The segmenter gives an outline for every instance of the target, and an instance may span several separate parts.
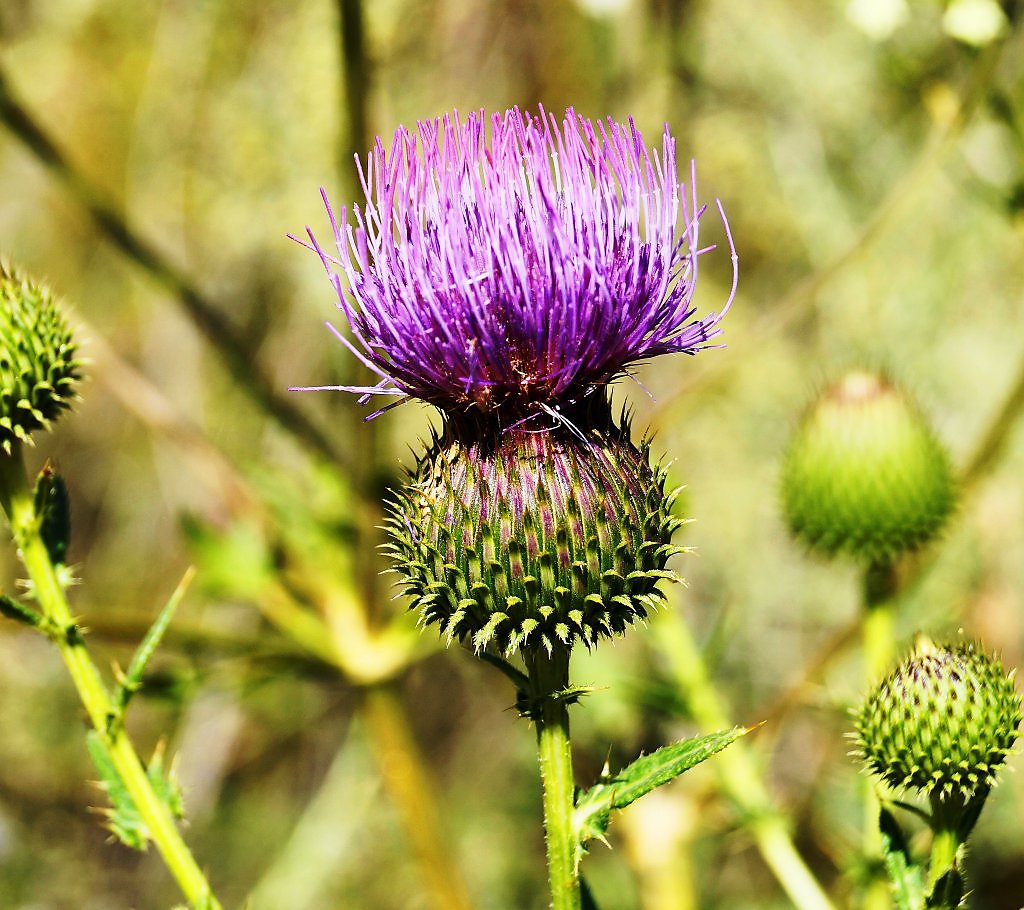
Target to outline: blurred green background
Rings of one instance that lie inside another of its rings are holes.
[[[961,511],[899,606],[901,641],[918,629],[978,636],[1010,666],[1024,663],[1024,435],[1013,429],[1024,394],[1024,30],[1021,2],[873,0],[337,0],[161,0],[2,0],[0,15],[3,124],[0,128],[0,249],[71,303],[90,364],[80,407],[29,454],[33,466],[54,457],[73,491],[72,560],[83,583],[71,593],[100,664],[123,663],[190,563],[200,571],[128,722],[145,754],[164,737],[187,795],[188,838],[227,906],[262,908],[543,908],[543,845],[531,730],[515,716],[508,682],[467,654],[416,637],[376,554],[381,495],[431,421],[415,404],[373,422],[344,394],[287,394],[287,386],[354,381],[354,364],[322,325],[338,313],[318,260],[284,235],[327,228],[319,186],[339,205],[358,195],[352,156],[397,126],[452,109],[574,106],[587,117],[634,117],[652,144],[668,121],[683,162],[696,158],[701,198],[724,202],[741,257],[740,295],[725,325],[727,349],[656,362],[616,390],[672,461],[695,554],[678,560],[690,586],[672,591],[672,609],[618,643],[576,660],[575,679],[605,687],[574,713],[578,779],[587,785],[602,767],[693,732],[673,624],[689,622],[735,722],[771,721],[748,741],[806,859],[842,906],[852,905],[863,812],[846,711],[865,686],[855,637],[860,595],[856,569],[815,561],[787,538],[777,507],[778,461],[797,419],[822,383],[849,364],[885,367],[914,393],[968,476]],[[112,845],[89,806],[103,805],[84,749],[82,715],[57,654],[38,636],[0,625],[0,908],[169,908],[177,892],[157,858]],[[720,792],[712,761],[624,813],[584,867],[604,910],[790,907],[754,848],[742,815]],[[1024,783],[1009,773],[983,815],[969,863],[975,909],[1016,910],[1024,903]],[[722,305],[731,275],[722,249],[703,258],[697,301],[703,312]],[[9,590],[19,573],[6,547],[0,579]],[[721,243],[721,227],[709,215],[702,237]]]

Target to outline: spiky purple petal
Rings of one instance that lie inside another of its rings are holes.
[[[698,223],[701,215],[691,181],[689,200],[677,176],[674,141],[666,126],[660,153],[647,149],[634,123],[592,122],[569,110],[561,123],[542,109],[536,117],[514,109],[489,117],[481,111],[462,120],[457,112],[396,131],[389,150],[379,138],[360,175],[367,203],[343,209],[338,219],[326,201],[339,256],[328,256],[310,231],[307,245],[322,257],[355,340],[340,339],[381,381],[377,385],[347,389],[365,395],[413,396],[448,411],[476,408],[487,413],[506,405],[520,415],[551,411],[587,396],[640,360],[666,353],[695,353],[720,334],[719,322],[730,304],[697,320],[693,298],[699,254]]]

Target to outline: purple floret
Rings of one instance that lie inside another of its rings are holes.
[[[362,394],[419,398],[447,412],[506,408],[511,416],[553,411],[582,399],[646,358],[667,353],[696,353],[722,332],[719,325],[735,294],[735,250],[733,290],[723,309],[696,320],[693,299],[699,255],[698,222],[705,208],[698,208],[692,180],[689,200],[677,176],[674,141],[666,126],[660,153],[647,149],[634,123],[592,122],[569,109],[561,123],[541,108],[537,117],[514,109],[488,118],[482,111],[461,119],[457,112],[396,132],[389,150],[379,138],[360,175],[367,203],[343,209],[337,219],[324,194],[337,246],[338,258],[328,255],[309,231],[309,247],[319,254],[333,282],[355,342],[331,326],[333,333],[381,380],[376,386],[324,386]]]

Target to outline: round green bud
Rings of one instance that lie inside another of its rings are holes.
[[[626,422],[616,427],[604,402],[549,429],[501,428],[494,419],[447,416],[444,430],[418,462],[406,487],[396,494],[387,523],[390,551],[423,625],[437,624],[447,639],[470,643],[477,652],[489,648],[504,654],[582,642],[589,646],[641,619],[664,598],[657,582],[676,578],[665,566],[670,556],[684,550],[671,544],[672,533],[684,522],[670,513],[675,494],[665,495],[665,470],[650,464],[647,444],[633,445]]]
[[[48,289],[17,274],[5,263],[0,263],[0,448],[9,455],[19,442],[29,442],[33,431],[48,428],[75,399],[75,386],[80,377],[80,361],[75,358],[76,348],[69,327]]]
[[[896,790],[913,789],[942,796],[957,795],[967,799],[980,789],[993,786],[997,770],[1014,746],[1022,717],[1020,696],[1015,690],[1012,673],[1007,674],[998,660],[977,650],[973,644],[936,645],[921,638],[913,654],[895,669],[865,700],[856,716],[858,747],[867,768]]]
[[[957,492],[948,453],[917,410],[899,389],[882,377],[865,371],[852,371],[826,390],[807,413],[792,441],[784,461],[781,484],[784,513],[791,532],[810,547],[828,555],[845,554],[873,563],[887,563],[935,538],[954,507]]]

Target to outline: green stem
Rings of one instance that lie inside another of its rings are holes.
[[[934,832],[930,856],[929,871],[929,889],[933,888],[938,882],[955,864],[960,845],[955,831],[946,827]]]
[[[713,764],[718,775],[719,785],[744,816],[744,823],[752,835],[763,860],[798,910],[834,910],[832,903],[796,849],[784,820],[776,808],[759,772],[755,759],[743,741],[737,741],[716,757]],[[683,692],[695,722],[705,732],[730,728],[733,724],[717,691],[708,676],[702,655],[686,624],[677,617],[667,616],[656,624],[663,652],[670,658],[677,682]]]
[[[894,622],[898,580],[892,563],[875,563],[866,567],[863,584],[863,610],[862,641],[865,680],[869,686],[880,680],[891,664],[895,653]],[[863,898],[863,910],[888,910],[892,904],[888,879],[883,872],[881,835],[878,826],[880,804],[871,780],[864,779],[862,786],[864,795],[864,821],[863,844],[864,855],[873,863],[871,868],[877,870],[866,883]]]
[[[871,564],[865,571],[863,592],[864,614],[862,633],[866,681],[870,684],[877,682],[889,668],[895,654],[894,619],[895,598],[898,592],[898,582],[894,566],[888,563]]]
[[[968,807],[964,799],[954,793],[945,797],[934,794],[930,797],[931,807],[931,825],[933,834],[928,873],[928,910],[955,910],[961,904],[962,880],[957,873],[965,837],[964,820]],[[985,793],[979,796],[980,802],[971,804],[975,819],[985,801]]]
[[[549,657],[546,653],[534,653],[527,656],[526,663],[530,687],[529,695],[536,708],[533,718],[536,724],[538,752],[542,783],[550,894],[552,910],[581,910],[580,882],[577,865],[577,839],[573,825],[574,787],[567,703],[557,695],[568,687],[570,651],[566,648],[556,647]]]
[[[32,495],[26,481],[19,449],[10,456],[0,455],[0,503],[9,520],[12,534],[29,577],[40,609],[58,634],[52,636],[67,667],[80,698],[94,728],[102,738],[121,778],[163,859],[189,902],[202,910],[220,910],[220,905],[177,828],[170,810],[154,791],[144,767],[122,725],[118,714],[80,635],[55,567],[40,533]]]

